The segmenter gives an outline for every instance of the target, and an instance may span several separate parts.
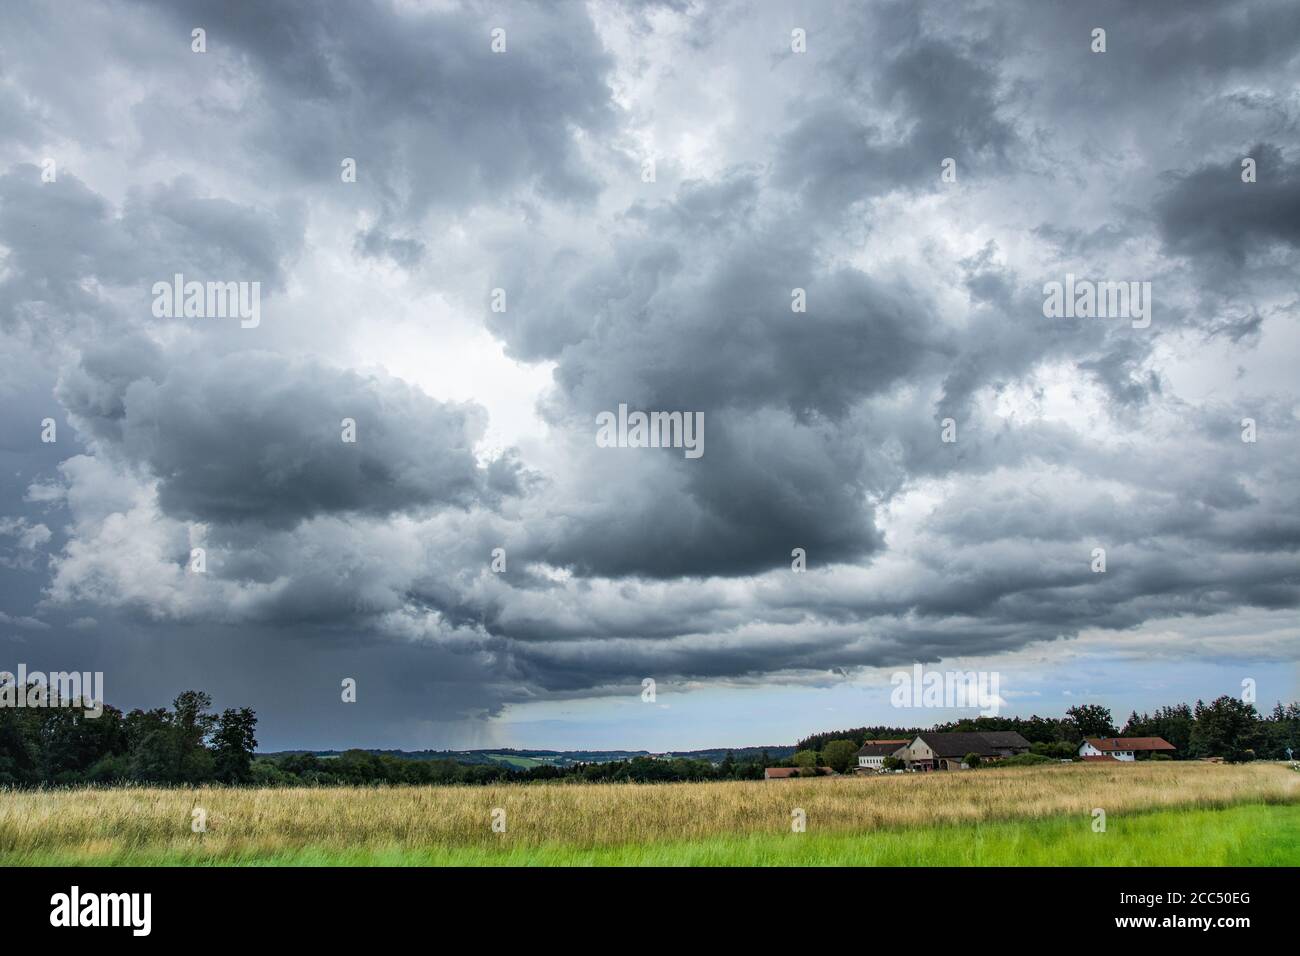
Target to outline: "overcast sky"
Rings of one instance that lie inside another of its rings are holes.
[[[261,747],[689,747],[788,743],[809,732],[871,723],[920,724],[959,715],[891,708],[889,674],[912,665],[997,671],[1006,713],[1058,714],[1084,700],[1127,711],[1234,693],[1254,679],[1261,707],[1298,696],[1300,572],[1300,6],[1293,1],[751,3],[180,2],[15,3],[5,4],[0,62],[0,668],[102,670],[110,704],[159,707],[190,686],[259,711]],[[620,407],[703,415],[703,456],[672,448],[599,447],[595,417]],[[1149,318],[1044,316],[1045,286],[1067,280],[1150,283]],[[259,283],[260,318],[158,316],[155,282]]]

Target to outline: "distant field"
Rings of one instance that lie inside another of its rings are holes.
[[[506,764],[519,769],[528,769],[545,765],[545,761],[530,757],[500,754],[488,754],[486,758],[492,761]]]
[[[1080,765],[886,777],[659,785],[577,784],[482,787],[173,790],[150,788],[0,793],[0,863],[7,865],[80,864],[190,864],[756,865],[1300,865],[1300,774],[1273,763],[1234,766],[1171,762],[1124,766]],[[191,833],[192,809],[206,809],[208,833]],[[808,831],[791,833],[791,812],[804,810]],[[1106,833],[1092,832],[1093,808],[1106,811]],[[492,832],[492,812],[505,810],[506,833]]]

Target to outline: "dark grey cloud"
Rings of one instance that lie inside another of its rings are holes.
[[[960,176],[975,175],[1006,159],[1017,138],[1012,123],[1002,115],[1003,90],[987,50],[925,33],[918,8],[911,4],[887,4],[872,10],[859,29],[888,38],[887,55],[881,63],[858,56],[853,44],[845,44],[826,71],[834,79],[824,98],[802,107],[776,148],[775,183],[801,191],[811,213],[824,217],[890,190],[938,187],[941,161],[954,158]],[[882,115],[888,122],[865,119]]]
[[[866,503],[868,484],[861,476],[863,452],[856,444],[843,445],[833,427],[805,428],[783,413],[734,415],[705,413],[705,456],[692,462],[675,450],[652,451],[658,460],[645,462],[643,449],[593,449],[583,459],[583,472],[603,478],[583,509],[526,538],[523,555],[568,568],[584,575],[674,577],[748,574],[790,565],[792,548],[804,547],[823,561],[848,560],[870,553],[881,543]]]
[[[603,51],[584,7],[578,3],[503,6],[481,3],[425,8],[381,2],[233,5],[214,0],[144,4],[187,48],[190,28],[202,25],[208,32],[209,58],[192,57],[187,74],[202,90],[213,81],[203,73],[229,61],[249,69],[258,85],[258,110],[239,129],[257,155],[283,165],[287,179],[319,185],[340,183],[340,161],[346,156],[357,160],[357,187],[383,205],[384,216],[412,222],[431,207],[455,209],[467,202],[492,202],[516,187],[534,187],[547,197],[583,201],[600,186],[580,154],[575,132],[598,136],[612,132],[615,116],[605,78],[611,63]],[[168,111],[170,102],[162,99],[140,104],[141,123],[149,123],[148,111]],[[492,53],[492,29],[506,30],[506,53]]]
[[[465,506],[488,498],[486,478],[474,459],[473,448],[485,424],[481,409],[438,402],[399,380],[340,371],[263,352],[239,352],[215,358],[206,355],[172,356],[166,370],[146,346],[132,343],[89,354],[60,386],[59,395],[78,425],[130,460],[142,464],[159,482],[159,501],[166,514],[223,524],[251,521],[281,528],[321,513],[351,512],[380,515],[436,506]],[[355,424],[356,442],[343,441],[345,418]]]
[[[953,348],[921,293],[898,280],[878,280],[854,269],[821,266],[794,221],[758,222],[747,213],[742,198],[757,193],[759,181],[742,172],[711,188],[688,183],[673,203],[634,209],[632,232],[613,245],[610,258],[584,270],[579,253],[543,251],[550,263],[509,278],[513,306],[488,321],[515,354],[556,360],[556,393],[547,405],[557,425],[592,432],[596,413],[619,407],[703,411],[707,452],[699,461],[678,461],[681,452],[664,452],[653,466],[633,452],[590,449],[583,457],[609,479],[594,508],[565,522],[566,531],[528,553],[589,574],[738,574],[788,564],[791,546],[814,548],[828,561],[865,555],[879,544],[866,504],[867,494],[892,480],[892,466],[872,465],[865,435],[846,441],[842,425],[853,408],[949,361]],[[647,467],[679,492],[665,497],[656,479],[643,486]],[[806,293],[807,312],[792,312],[792,290]],[[687,262],[674,250],[689,246],[698,252]],[[645,518],[625,520],[629,509]]]
[[[153,282],[170,280],[178,272],[190,279],[259,282],[269,295],[282,287],[286,269],[299,250],[304,226],[302,209],[294,203],[282,203],[278,209],[260,209],[205,194],[188,176],[129,192],[120,210],[72,173],[63,170],[54,182],[42,182],[40,167],[19,163],[0,176],[0,244],[9,250],[5,274],[0,277],[0,322],[41,337],[76,336],[75,344],[83,344],[103,330],[96,322],[108,316],[125,325],[149,314]],[[134,310],[126,315],[105,295],[109,289],[124,289]]]
[[[1270,143],[1259,143],[1225,162],[1208,163],[1176,176],[1154,205],[1162,240],[1172,254],[1194,258],[1200,265],[1216,272],[1242,268],[1249,258],[1265,258],[1279,246],[1292,250],[1300,247],[1300,157],[1287,158],[1279,147]],[[1256,164],[1256,182],[1243,182],[1242,159],[1252,157]]]

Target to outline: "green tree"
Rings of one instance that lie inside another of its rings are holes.
[[[1285,706],[1279,701],[1269,716],[1264,719],[1262,726],[1263,738],[1261,755],[1267,759],[1282,760],[1287,759],[1287,747],[1291,748],[1293,754],[1300,753],[1300,702],[1293,702]]]
[[[255,734],[257,719],[251,708],[226,709],[218,720],[212,743],[214,770],[217,779],[229,783],[242,783],[250,780],[253,756],[257,745]]]
[[[87,770],[103,758],[124,754],[127,748],[127,737],[120,710],[106,705],[99,717],[88,717],[81,708],[60,707],[42,713],[39,739],[42,756],[42,773],[45,779],[67,782],[79,782]]]
[[[1245,703],[1234,697],[1224,695],[1207,705],[1199,699],[1194,709],[1195,722],[1191,735],[1191,751],[1198,756],[1218,756],[1239,759],[1243,752],[1255,749],[1262,739],[1259,716],[1253,705]]]
[[[38,777],[38,752],[34,741],[28,733],[26,723],[21,717],[26,716],[8,708],[0,708],[0,785],[21,785],[35,782]]]
[[[736,760],[732,751],[728,750],[725,755],[719,766],[719,773],[723,778],[730,779],[736,775]]]
[[[187,782],[200,782],[210,778],[213,772],[212,756],[205,746],[216,725],[217,717],[208,712],[212,705],[212,697],[205,692],[191,690],[180,693],[173,702],[174,712],[172,724],[176,738],[177,758],[176,779]]]
[[[846,739],[832,740],[824,746],[822,753],[824,763],[837,773],[845,773],[854,765],[856,752],[858,748],[854,741]]]
[[[802,750],[797,752],[793,755],[792,762],[794,766],[805,769],[814,768],[818,765],[819,760],[819,756],[817,752],[812,750]]]
[[[170,722],[152,720],[146,724],[141,722],[137,729],[137,738],[131,749],[129,766],[131,777],[141,782],[164,783],[175,783],[180,781],[178,768],[182,762],[178,738]]]
[[[1120,733],[1124,736],[1153,736],[1160,737],[1173,745],[1180,756],[1188,756],[1190,752],[1190,742],[1194,719],[1192,710],[1186,703],[1173,706],[1160,708],[1152,715],[1133,713]]]
[[[977,768],[983,763],[981,756],[974,752],[969,752],[963,759],[963,763],[965,763],[968,768]]]
[[[1110,709],[1103,706],[1092,704],[1084,704],[1069,708],[1066,712],[1078,735],[1078,739],[1089,737],[1112,737],[1117,735]]]

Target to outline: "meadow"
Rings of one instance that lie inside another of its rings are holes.
[[[665,784],[559,784],[361,788],[95,788],[0,792],[0,863],[7,865],[289,865],[293,864],[630,865],[838,864],[847,865],[1300,865],[1300,774],[1276,763],[1222,765],[1186,762],[1146,762],[1131,765],[1079,764],[943,773],[773,781]],[[1105,810],[1106,832],[1095,832],[1093,810]],[[806,832],[791,832],[795,810],[803,811]],[[202,811],[206,832],[192,832],[195,809]]]

